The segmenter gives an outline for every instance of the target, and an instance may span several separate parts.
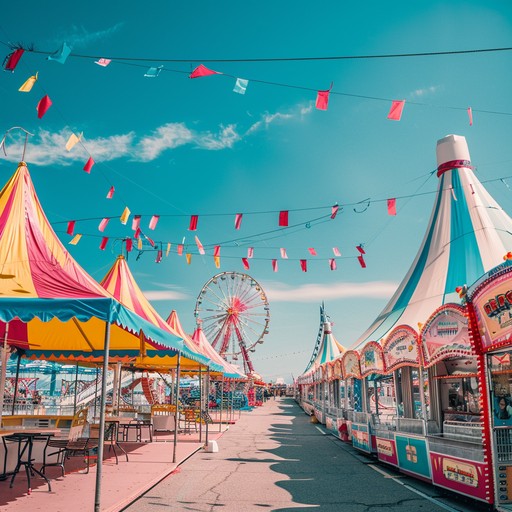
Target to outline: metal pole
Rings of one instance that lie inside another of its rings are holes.
[[[222,376],[221,384],[220,403],[220,413],[219,428],[219,432],[223,431],[222,430],[223,402],[224,402],[223,398],[224,388],[224,373]]]
[[[7,343],[8,335],[9,325],[8,321],[5,325],[5,331],[2,350],[1,353],[1,358],[0,381],[0,428],[2,425],[2,418],[3,414],[4,398],[6,378],[7,365],[8,357]]]
[[[209,429],[209,425],[208,421],[209,417],[209,393],[210,373],[210,369],[208,365],[207,369],[206,380],[206,414],[205,418],[206,428],[206,438],[205,443],[207,447],[208,445]]]
[[[18,356],[16,370],[15,384],[13,397],[12,410],[11,414],[14,415],[15,413],[15,407],[17,395],[18,387],[18,382],[19,378],[20,366],[22,353],[19,349],[17,354]]]
[[[76,363],[75,379],[74,394],[73,414],[74,417],[76,415],[77,399],[77,392],[78,372],[78,363]]]
[[[99,366],[96,366],[96,370],[95,389],[94,408],[94,417],[97,417],[97,408],[98,388],[99,370]]]
[[[100,417],[97,460],[97,467],[95,493],[95,499],[94,512],[100,512],[101,488],[102,466],[104,448],[105,428],[105,411],[107,388],[108,362],[109,358],[110,330],[110,324],[107,319],[105,328],[104,351],[104,355],[102,381],[100,411]]]
[[[173,458],[172,462],[175,463],[176,461],[177,436],[178,431],[179,427],[179,410],[178,412],[179,406],[178,399],[179,395],[180,375],[180,363],[181,353],[178,353],[178,358],[176,371],[175,402],[175,424],[173,444]]]
[[[203,390],[202,369],[200,365],[199,367],[198,373],[199,381],[199,400],[200,404],[199,431],[199,442],[203,441],[202,440],[202,424],[203,400],[204,396],[203,395]]]

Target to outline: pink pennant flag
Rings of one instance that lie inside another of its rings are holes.
[[[51,106],[52,102],[48,95],[45,95],[38,103],[36,108],[37,110],[39,120],[40,119],[42,118]]]
[[[331,83],[330,89],[326,90],[321,90],[317,92],[316,107],[317,109],[326,111],[328,108],[329,94],[331,91],[333,84]]]
[[[177,249],[177,254],[181,256],[183,253],[184,246],[182,244],[178,244]]]
[[[338,257],[342,256],[341,255],[341,254],[338,248],[336,247],[334,247],[333,250],[334,255]]]
[[[387,203],[388,215],[391,215],[396,216],[396,199],[394,198],[392,198],[387,200]]]
[[[313,248],[308,248],[309,253],[313,256],[316,256],[317,254],[316,250]]]
[[[336,261],[333,257],[332,259],[329,259],[329,264],[331,272],[332,271],[337,269],[337,266]]]
[[[139,227],[135,230],[134,237],[136,239],[140,239],[140,237],[141,231]]]
[[[362,268],[366,268],[366,264],[362,255],[359,255],[358,258],[358,260]]]
[[[473,120],[472,109],[470,106],[467,110],[469,119],[469,125],[472,126],[473,124]]]
[[[150,221],[149,225],[149,229],[153,230],[155,229],[160,217],[159,215],[153,215]]]
[[[15,69],[24,52],[24,49],[20,48],[18,48],[6,57],[6,61],[7,61],[4,68],[5,71],[9,71],[14,72]]]
[[[281,258],[286,259],[288,258],[287,253],[285,248],[281,248],[280,250],[281,256]]]
[[[365,254],[365,252],[362,246],[363,245],[358,245],[360,246],[356,246],[356,248],[360,253],[361,254]]]
[[[303,272],[307,272],[307,260],[303,259],[300,260],[300,265]]]
[[[163,256],[162,250],[158,250],[157,253],[157,254],[156,258],[155,263],[160,263],[162,260],[162,254]]]
[[[194,231],[197,230],[198,219],[198,215],[191,215],[190,219],[189,228],[190,231]]]
[[[335,218],[337,214],[339,209],[339,205],[336,204],[331,207],[331,219],[335,219]]]
[[[127,238],[126,241],[126,250],[127,252],[131,252],[133,247],[133,242],[132,238]]]
[[[277,272],[278,270],[278,260],[276,259],[272,259],[272,267],[274,272]]]
[[[288,226],[288,211],[280,211],[279,216],[279,226],[284,227]]]
[[[102,251],[103,250],[105,249],[109,238],[107,237],[103,237],[101,243],[99,247]]]
[[[103,58],[101,58],[97,61],[93,62],[98,65],[103,67],[107,67],[111,62],[111,59]]]
[[[214,257],[220,257],[220,251],[221,247],[219,245],[215,245],[217,246],[214,246]]]
[[[199,65],[199,66],[195,68],[191,74],[188,77],[192,79],[195,78],[208,76],[216,74],[222,74],[222,73],[209,69],[202,64]]]
[[[214,256],[214,263],[216,268],[219,269],[220,267],[220,256]]]
[[[203,246],[200,241],[198,237],[196,236],[195,235],[195,240],[198,248],[198,252],[203,255],[205,254],[205,252]]]
[[[101,222],[100,223],[98,228],[100,232],[103,232],[107,226],[109,221],[109,218],[103,218]]]
[[[249,247],[248,250],[247,258],[253,258],[254,250],[254,248],[253,247]]]
[[[131,229],[135,231],[140,228],[141,215],[134,215],[132,222],[132,226]]]
[[[166,256],[167,257],[168,257],[171,249],[171,243],[167,243]]]
[[[388,114],[387,118],[391,120],[400,121],[405,102],[405,100],[392,100],[392,105]]]
[[[239,230],[241,226],[243,214],[239,213],[237,213],[235,217],[235,229]]]
[[[69,221],[68,223],[67,230],[67,234],[72,235],[74,234],[75,222],[76,221]]]
[[[145,239],[149,242],[152,247],[155,247],[155,243],[152,239],[145,235],[144,234]]]
[[[242,262],[245,269],[245,270],[249,270],[250,268],[249,263],[247,258],[242,258]]]
[[[115,190],[114,186],[111,186],[108,193],[107,194],[106,198],[108,199],[112,199],[114,195]]]
[[[90,174],[92,168],[95,163],[95,162],[92,157],[89,157],[83,169],[85,172]]]

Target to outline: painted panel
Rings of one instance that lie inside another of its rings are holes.
[[[361,371],[363,375],[367,375],[371,373],[384,373],[384,363],[382,351],[382,347],[374,342],[370,342],[365,345],[361,352],[360,361]]]
[[[376,448],[378,459],[386,463],[396,466],[398,466],[398,460],[395,440],[387,439],[376,437]]]
[[[397,454],[399,467],[405,471],[416,474],[425,478],[431,479],[429,464],[429,460],[426,440],[422,438],[412,437],[397,434],[395,437]]]
[[[414,332],[409,329],[404,329],[398,328],[392,332],[385,342],[383,348],[385,364],[387,370],[396,368],[405,364],[412,366],[418,366],[419,362],[417,341]]]
[[[427,322],[422,332],[421,340],[425,362],[425,366],[427,367],[447,357],[460,356],[469,356],[473,354],[468,332],[468,321],[463,311],[460,307],[448,307],[442,308],[431,317]]]
[[[369,430],[367,424],[360,424],[352,423],[352,443],[355,448],[359,449],[368,453],[371,453],[370,442]]]
[[[357,353],[353,351],[347,351],[343,357],[342,360],[343,374],[345,378],[353,377],[360,378],[361,374],[359,360]]]
[[[432,479],[434,484],[454,491],[458,493],[484,501],[486,501],[486,491],[489,487],[489,483],[485,478],[485,464],[480,462],[471,461],[441,454],[430,452],[432,471]]]

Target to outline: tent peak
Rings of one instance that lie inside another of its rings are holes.
[[[440,176],[445,172],[454,168],[467,167],[471,167],[471,159],[465,136],[455,135],[451,134],[437,141],[436,155],[437,157],[438,170],[437,175]]]

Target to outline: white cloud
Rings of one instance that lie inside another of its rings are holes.
[[[265,287],[268,298],[270,302],[317,302],[322,300],[343,299],[356,297],[385,298],[391,297],[396,290],[398,285],[397,283],[382,281],[375,281],[364,283],[343,283],[343,282],[327,284],[309,284],[298,287],[291,287],[278,283]]]
[[[200,136],[195,141],[200,148],[211,150],[218,150],[226,148],[230,148],[241,139],[240,135],[236,131],[236,125],[231,124],[225,127],[221,126],[221,132],[217,135],[209,133]]]
[[[63,35],[62,38],[71,48],[77,48],[86,46],[92,42],[104,40],[113,34],[119,31],[123,26],[125,22],[120,22],[106,29],[94,32],[90,32],[85,29],[85,27],[73,25],[69,34]]]
[[[143,161],[151,161],[160,156],[163,151],[175,148],[191,142],[193,139],[193,133],[182,123],[168,123],[156,129],[153,134],[142,138],[138,144],[140,149],[136,155]]]
[[[149,290],[147,291],[143,291],[144,296],[150,301],[178,300],[187,300],[191,298],[182,292],[171,290]]]
[[[429,86],[424,88],[413,91],[410,94],[411,97],[422,97],[428,95],[433,94],[439,90],[439,86]]]

